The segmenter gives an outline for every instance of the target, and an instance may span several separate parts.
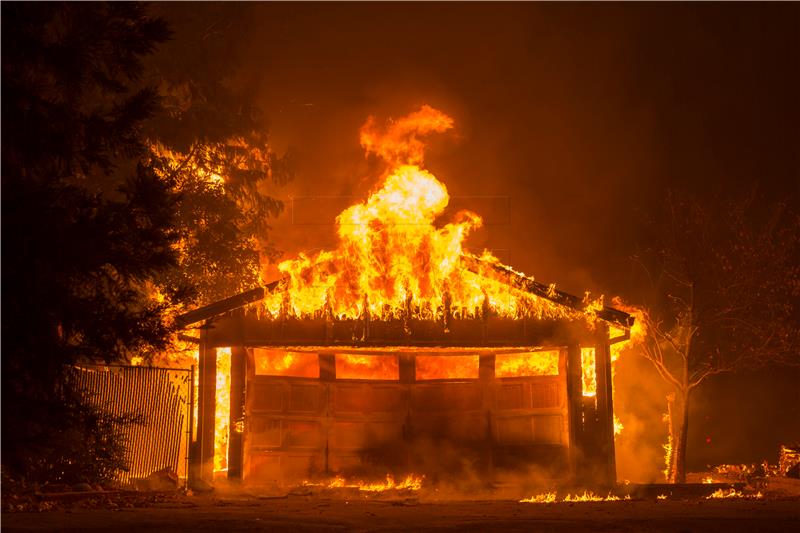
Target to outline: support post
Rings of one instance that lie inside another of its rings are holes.
[[[416,355],[408,353],[398,353],[399,379],[401,392],[403,396],[403,403],[405,406],[405,415],[402,428],[402,442],[404,457],[404,468],[410,468],[412,461],[412,448],[414,436],[413,425],[411,414],[412,396],[416,381]]]
[[[228,479],[241,481],[243,476],[243,435],[246,380],[246,364],[247,358],[246,349],[241,346],[231,348],[230,412],[229,423]]]
[[[319,369],[320,373],[319,377],[321,382],[330,382],[335,381],[336,377],[335,360],[335,355],[331,354],[318,354]]]
[[[479,381],[481,385],[482,393],[482,407],[485,413],[486,426],[485,435],[484,463],[488,479],[494,480],[494,469],[495,435],[493,429],[493,417],[496,357],[496,354],[479,355]]]
[[[411,384],[415,382],[416,377],[415,356],[412,354],[398,354],[399,380],[401,384]]]
[[[569,431],[570,465],[573,476],[578,477],[581,473],[583,458],[583,451],[582,447],[584,439],[582,381],[581,352],[579,344],[573,343],[566,348],[567,393],[569,424]]]
[[[597,324],[595,356],[597,387],[597,413],[600,436],[600,448],[605,467],[604,476],[606,484],[611,485],[616,484],[616,472],[615,457],[612,382],[609,337],[608,327],[603,323]]]
[[[216,349],[209,346],[207,328],[203,328],[200,335],[199,352],[198,416],[197,447],[196,465],[197,469],[196,479],[200,485],[213,483],[215,423],[216,395]]]

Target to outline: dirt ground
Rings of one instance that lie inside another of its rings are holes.
[[[2,513],[2,532],[51,531],[68,532],[77,531],[158,532],[181,531],[201,532],[276,531],[298,532],[313,531],[452,531],[631,532],[785,532],[800,531],[800,499],[737,500],[646,500],[536,504],[506,501],[422,501],[412,498],[378,499],[337,499],[314,496],[288,496],[268,499],[253,497],[224,498],[195,496],[151,503],[143,507],[104,509],[73,508],[38,512]]]

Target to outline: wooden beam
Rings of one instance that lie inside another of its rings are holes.
[[[200,338],[184,334],[179,334],[178,337],[179,340],[186,342],[196,343],[199,344],[200,340]]]
[[[202,329],[199,351],[198,419],[197,441],[198,449],[198,479],[210,486],[213,482],[214,454],[216,395],[216,349],[208,346],[206,340],[207,332]]]
[[[597,326],[596,338],[595,357],[597,390],[597,411],[600,435],[600,450],[606,468],[604,474],[606,484],[611,485],[616,484],[616,475],[615,454],[612,385],[609,338],[607,327]]]
[[[266,295],[281,287],[287,282],[284,278],[273,282],[263,287],[257,287],[225,299],[210,304],[191,311],[177,317],[176,322],[179,328],[186,328],[201,321],[214,317],[263,299]]]
[[[577,477],[581,473],[583,458],[583,452],[582,447],[584,439],[583,408],[582,383],[581,350],[579,344],[571,343],[566,350],[567,391],[569,434],[570,465],[573,475]]]
[[[583,312],[585,306],[581,298],[559,290],[552,288],[501,264],[487,262],[469,254],[462,254],[461,258],[462,262],[469,271],[480,275],[482,270],[490,269],[503,276],[509,286],[545,299],[574,310]],[[624,328],[631,328],[634,318],[627,313],[610,307],[605,307],[596,313],[601,319]]]
[[[243,429],[245,410],[246,365],[247,359],[246,349],[240,346],[231,348],[230,412],[229,422],[228,479],[240,481],[243,475]]]

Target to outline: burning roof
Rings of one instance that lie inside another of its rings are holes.
[[[447,187],[424,167],[424,134],[445,132],[453,127],[453,119],[428,105],[415,112],[381,126],[371,117],[360,130],[360,141],[367,153],[380,157],[387,166],[376,187],[366,200],[346,208],[336,218],[338,247],[311,255],[302,253],[279,264],[283,278],[262,288],[257,288],[186,314],[179,318],[179,324],[186,326],[246,304],[261,302],[262,312],[269,318],[288,316],[303,318],[321,317],[387,319],[405,317],[436,319],[451,315],[473,318],[493,314],[506,317],[575,320],[600,318],[622,328],[629,328],[633,320],[626,313],[604,306],[602,298],[576,297],[539,282],[503,264],[487,250],[479,256],[465,250],[463,245],[468,233],[482,224],[481,216],[463,209],[444,225],[438,222],[449,202]]]

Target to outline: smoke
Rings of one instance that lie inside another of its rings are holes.
[[[634,344],[630,349],[625,349],[617,362],[614,383],[615,396],[614,401],[614,410],[625,428],[615,439],[617,469],[617,480],[643,483],[664,482],[664,445],[667,441],[668,429],[662,415],[666,412],[666,397],[670,390],[648,361],[636,353],[637,348]]]
[[[360,142],[368,154],[373,153],[379,156],[391,165],[395,166],[404,164],[421,165],[424,159],[424,154],[427,144],[419,138],[433,132],[441,133],[453,128],[453,119],[442,112],[427,105],[423,105],[419,110],[392,121],[384,128],[380,128],[375,117],[370,115],[360,131]]]

